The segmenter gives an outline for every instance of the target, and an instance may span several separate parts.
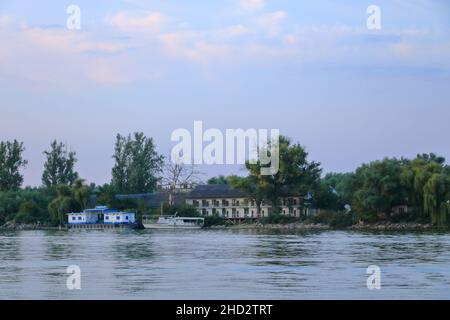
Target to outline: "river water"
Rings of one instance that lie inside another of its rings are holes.
[[[70,231],[0,231],[0,299],[251,299],[450,299],[450,234],[398,233],[372,233],[337,231],[290,233],[226,230],[165,231],[103,230],[74,230]],[[369,290],[366,283],[369,276],[366,272],[369,265],[377,265],[381,272],[381,289]],[[81,290],[69,290],[66,283],[68,278],[67,266],[79,265]]]

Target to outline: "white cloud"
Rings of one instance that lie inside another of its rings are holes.
[[[159,12],[140,11],[142,12],[119,12],[112,16],[107,17],[106,20],[107,23],[113,26],[123,30],[136,32],[137,31],[142,31],[159,32],[161,28],[168,20],[166,16]]]
[[[85,34],[65,29],[54,29],[28,28],[23,30],[19,36],[23,36],[22,40],[30,44],[49,51],[53,53],[62,53],[73,54],[91,52],[113,53],[118,52],[126,48],[125,45],[112,42],[88,40]]]
[[[240,8],[244,9],[246,11],[255,11],[260,10],[264,7],[265,3],[265,1],[263,0],[240,0],[239,3]]]
[[[172,56],[204,63],[208,62],[213,59],[223,58],[229,56],[233,50],[233,46],[229,44],[225,43],[210,41],[205,33],[189,31],[180,31],[178,32],[168,33],[160,35],[159,38],[163,47],[163,50]]]
[[[282,29],[281,25],[286,18],[287,17],[287,13],[281,10],[271,13],[265,14],[257,18],[257,22],[259,26],[265,29],[266,29],[270,36],[274,36],[280,33]]]
[[[220,30],[217,32],[218,36],[225,37],[238,37],[249,34],[251,32],[249,28],[242,25],[236,25]]]

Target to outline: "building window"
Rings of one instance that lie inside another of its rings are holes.
[[[116,216],[116,220],[120,220],[120,216]]]
[[[82,218],[80,217],[78,217],[78,220],[82,220]]]
[[[129,216],[124,217],[127,219],[125,220],[129,220]]]
[[[76,220],[76,218],[74,217],[72,217],[72,220]]]
[[[105,216],[105,220],[109,220],[109,216]]]

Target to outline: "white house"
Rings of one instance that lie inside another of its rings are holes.
[[[104,215],[104,221],[102,221],[106,224],[132,224],[136,222],[135,213],[125,212],[121,212],[117,211],[115,212],[105,212]]]
[[[67,214],[68,218],[68,223],[71,224],[93,224],[98,223],[99,220],[98,213],[96,212],[83,211],[85,212],[77,213],[69,213]]]

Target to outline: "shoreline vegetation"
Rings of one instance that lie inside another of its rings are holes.
[[[400,158],[386,158],[361,165],[352,172],[342,173],[324,173],[320,162],[310,160],[308,153],[304,147],[284,135],[260,148],[269,155],[275,142],[279,147],[279,170],[269,175],[261,174],[268,167],[259,161],[245,163],[246,176],[222,176],[211,178],[206,184],[226,184],[244,193],[253,210],[238,212],[233,204],[221,208],[234,208],[232,214],[212,210],[211,215],[204,208],[213,208],[208,204],[199,206],[178,203],[174,201],[175,196],[204,183],[199,178],[195,166],[176,163],[157,153],[153,138],[145,136],[141,131],[125,136],[117,135],[112,155],[115,164],[111,169],[111,181],[100,186],[81,179],[75,168],[77,161],[76,153],[61,142],[53,141],[48,150],[42,151],[46,158],[42,172],[42,184],[38,187],[23,187],[22,171],[29,162],[23,158],[24,143],[17,141],[0,141],[0,225],[5,229],[60,229],[67,221],[67,213],[78,212],[96,205],[103,205],[120,210],[136,212],[138,221],[142,215],[155,215],[165,214],[192,217],[205,216],[205,227],[239,229],[316,229],[383,230],[444,230],[450,226],[450,167],[444,158],[433,153],[417,155],[414,159]],[[156,206],[151,207],[149,203],[141,200],[122,199],[117,195],[139,195],[165,192],[168,196],[166,200],[159,200]]]

